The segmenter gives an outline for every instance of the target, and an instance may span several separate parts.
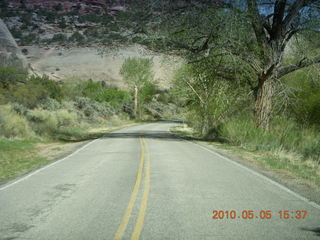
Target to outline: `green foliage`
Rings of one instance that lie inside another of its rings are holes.
[[[33,108],[40,104],[48,98],[51,98],[59,101],[63,98],[61,87],[58,83],[51,80],[46,76],[41,77],[31,76],[26,82],[26,83],[13,86],[10,91],[11,93],[10,100],[21,104],[29,108]]]
[[[90,38],[96,40],[98,39],[100,35],[99,32],[98,28],[89,28],[91,29],[87,29],[84,31],[84,35],[88,38]]]
[[[147,82],[146,82],[140,90],[138,94],[138,97],[142,103],[146,103],[151,102],[153,98],[157,92],[157,87],[156,83],[149,81]]]
[[[63,9],[63,7],[61,3],[58,4],[53,7],[55,11],[62,11]]]
[[[53,111],[41,109],[36,109],[28,111],[27,115],[27,119],[29,120],[32,125],[32,127],[37,134],[41,136],[47,136],[54,137],[56,133],[58,133],[59,132],[61,127],[63,127],[75,125],[78,123],[78,115],[65,109],[61,109]]]
[[[122,109],[124,105],[128,102],[129,102],[130,98],[129,93],[125,91],[113,88],[108,88],[103,91],[97,96],[96,100],[100,102],[106,102],[117,109]]]
[[[320,125],[320,72],[316,67],[314,68],[297,71],[287,76],[283,80],[287,86],[291,88],[292,90],[289,95],[289,100],[287,112],[286,114],[291,117],[295,119],[300,123],[304,125],[314,125],[312,124]],[[281,103],[281,98],[276,101]]]
[[[186,65],[177,70],[174,80],[172,91],[179,97],[182,105],[188,109],[187,119],[192,126],[203,136],[207,136],[211,130],[215,128],[220,124],[228,120],[230,116],[249,110],[250,104],[250,99],[248,98],[247,91],[237,87],[237,82],[236,84],[227,81],[223,81],[216,73],[206,69],[202,64],[197,64],[193,65]]]
[[[60,34],[54,34],[51,40],[50,41],[50,42],[59,43],[63,43],[67,41],[67,36],[63,34],[59,33]]]
[[[86,81],[78,85],[82,85],[77,87],[77,89],[81,89],[81,95],[89,98],[92,100],[103,103],[104,102],[109,104],[119,111],[123,108],[124,104],[126,104],[130,99],[128,92],[114,88],[109,88],[105,86],[104,82],[102,82]]]
[[[65,19],[63,18],[59,21],[58,26],[59,24],[59,28],[64,29],[68,27],[68,25],[66,23]]]
[[[319,129],[315,128],[305,128],[293,121],[278,117],[272,121],[270,131],[266,132],[258,128],[256,128],[253,116],[247,116],[249,115],[232,119],[224,123],[219,126],[219,137],[226,139],[230,143],[236,145],[240,145],[245,148],[251,150],[259,150],[270,151],[283,150],[289,152],[294,152],[301,155],[306,159],[311,159],[320,163],[320,136]]]
[[[25,82],[27,78],[27,74],[28,74],[26,69],[17,68],[9,67],[0,67],[0,90],[1,92],[1,88],[9,88],[9,87],[11,84],[15,84],[19,82]]]
[[[82,96],[83,93],[82,92],[84,87],[84,83],[82,83],[82,80],[74,77],[75,78],[71,78],[67,79],[63,82],[62,91],[63,95],[65,100],[71,101],[78,97]]]
[[[62,96],[62,90],[60,84],[51,80],[46,76],[41,77],[33,76],[26,79],[25,78],[26,75],[18,73],[18,74],[14,71],[6,69],[6,71],[0,71],[4,76],[3,87],[7,88],[0,88],[0,93],[2,93],[4,102],[15,102],[20,104],[28,108],[33,108],[40,104],[48,98],[54,99],[61,102]],[[16,83],[23,80],[23,83]]]
[[[49,135],[53,136],[56,132],[58,128],[58,121],[53,112],[47,110],[35,109],[30,111],[29,111],[27,116],[28,120],[32,123],[32,127],[38,135],[43,136]]]
[[[10,31],[13,37],[16,38],[21,38],[22,36],[22,32],[19,28],[15,27],[11,29],[10,30]]]
[[[4,105],[0,105],[0,137],[21,137],[28,138],[34,136],[34,133],[30,127],[28,122],[25,117],[24,117],[13,110],[11,106]]]
[[[49,110],[52,111],[57,110],[62,108],[62,104],[58,101],[54,99],[50,98],[46,98],[42,103],[38,105],[38,107],[45,110]]]
[[[57,17],[56,13],[55,13],[51,11],[41,9],[39,13],[40,15],[45,16],[46,20],[50,23],[55,23],[56,17]]]
[[[103,17],[97,14],[88,14],[84,15],[80,15],[78,20],[80,24],[81,23],[89,22],[100,23],[103,19]]]
[[[21,36],[20,40],[20,44],[23,45],[27,45],[31,44],[37,39],[37,35],[34,33],[30,33],[30,34],[23,36]]]
[[[83,96],[87,97],[94,100],[97,100],[98,96],[104,91],[104,87],[101,82],[94,82],[90,80],[89,81],[83,82],[82,85],[82,92]]]
[[[130,89],[133,96],[138,98],[134,100],[138,103],[138,106],[135,106],[136,110],[136,114],[138,114],[141,118],[145,107],[144,105],[152,100],[153,96],[155,95],[157,86],[153,79],[154,75],[152,69],[153,63],[151,59],[135,58],[127,58],[124,62],[121,68],[120,73],[128,85]],[[137,92],[137,97],[134,92],[136,88]]]
[[[91,98],[79,97],[75,99],[75,103],[74,104],[77,109],[81,111],[84,115],[84,117],[93,122],[101,122],[111,118],[114,114],[114,109],[107,103],[100,103],[90,99]]]
[[[82,34],[77,31],[78,32],[74,32],[69,38],[68,41],[73,42],[80,43],[78,44],[83,44],[85,40],[85,38]]]
[[[152,68],[153,64],[151,60],[150,59],[138,58],[132,57],[134,58],[127,58],[124,62],[121,68],[120,73],[126,81],[129,86],[132,87],[136,86],[139,88],[143,86],[146,83],[152,80],[153,79],[153,75]]]

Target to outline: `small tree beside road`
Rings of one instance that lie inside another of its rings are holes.
[[[151,85],[154,86],[153,79],[154,75],[152,69],[153,64],[152,60],[148,59],[140,58],[132,57],[134,58],[127,58],[124,62],[121,68],[120,73],[123,77],[127,84],[133,94],[133,99],[134,103],[133,114],[135,118],[141,118],[141,107],[145,99],[149,99],[144,94],[152,94],[153,91],[143,91],[144,87],[149,89]]]

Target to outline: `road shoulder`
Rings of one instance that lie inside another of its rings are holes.
[[[176,135],[181,137],[214,151],[223,156],[242,165],[251,169],[261,174],[286,187],[292,191],[298,194],[315,203],[320,204],[320,187],[313,183],[296,175],[296,174],[285,169],[280,169],[264,164],[260,161],[257,161],[257,158],[264,158],[263,154],[258,152],[253,152],[247,151],[236,146],[232,146],[225,144],[217,142],[211,141],[204,141],[197,139],[192,139],[190,129],[186,128],[181,128],[177,131],[178,130],[174,128],[169,130]]]

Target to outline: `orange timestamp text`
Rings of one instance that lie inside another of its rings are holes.
[[[213,212],[212,219],[216,220],[231,219],[246,219],[244,220],[251,219],[269,219],[276,218],[288,220],[289,219],[305,219],[307,216],[307,210],[282,210],[278,211],[266,210],[257,210],[259,211],[251,210],[244,210],[240,211],[232,210],[214,210]]]

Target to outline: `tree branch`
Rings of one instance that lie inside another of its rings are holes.
[[[257,4],[256,0],[248,0],[247,3],[248,8],[251,20],[251,23],[254,30],[255,34],[256,37],[261,50],[261,54],[264,55],[264,49],[263,51],[266,41],[267,43],[267,39],[264,31],[263,22],[260,15]]]
[[[278,78],[284,77],[283,76],[300,69],[310,66],[314,64],[320,63],[320,56],[319,56],[312,59],[308,59],[304,58],[301,60],[296,64],[290,65],[279,69],[278,74]]]
[[[304,7],[313,3],[317,2],[319,0],[296,0],[289,9],[288,12],[287,16],[285,18],[283,24],[284,22],[284,29],[287,31],[295,18],[299,15],[299,11]]]
[[[275,2],[274,9],[274,14],[272,26],[272,38],[276,38],[281,34],[282,28],[282,23],[285,11],[286,5],[287,0],[278,0]]]

